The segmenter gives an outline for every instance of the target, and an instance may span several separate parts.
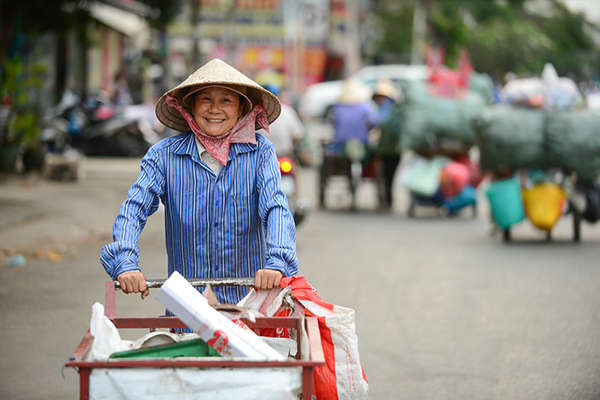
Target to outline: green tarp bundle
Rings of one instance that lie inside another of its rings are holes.
[[[472,146],[475,142],[474,133],[470,122],[471,118],[483,109],[489,102],[480,90],[468,90],[463,98],[455,98],[434,96],[429,93],[426,83],[421,81],[408,82],[403,88],[405,96],[405,100],[401,106],[401,149],[419,149],[431,147],[433,143],[440,139],[448,139],[459,142],[466,147]]]
[[[600,115],[590,110],[558,110],[546,111],[502,105],[488,106],[471,120],[480,152],[480,164],[482,169],[496,171],[504,169],[535,168],[561,168],[568,173],[576,172],[580,180],[590,180],[600,175]]]
[[[472,123],[480,152],[480,167],[485,170],[515,169],[524,166],[543,168],[545,165],[543,143],[545,113],[540,110],[522,108],[501,105],[488,107],[472,119]]]
[[[570,172],[576,172],[579,180],[588,181],[600,176],[600,115],[592,111],[586,110],[573,110],[548,113],[546,119],[545,140],[546,160],[548,165],[562,168]]]

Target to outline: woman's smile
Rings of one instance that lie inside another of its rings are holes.
[[[222,87],[208,87],[197,92],[195,96],[194,109],[194,119],[202,131],[209,136],[218,137],[226,134],[234,127],[242,112],[242,109],[239,96],[235,91]]]

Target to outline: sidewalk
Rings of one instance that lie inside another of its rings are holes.
[[[99,239],[109,241],[111,233],[112,223],[121,203],[125,199],[127,191],[139,173],[140,159],[101,158],[87,158],[83,164],[84,171],[83,178],[76,182],[66,182],[52,181],[38,175],[4,175],[0,177],[0,266],[5,265],[8,258],[20,254],[26,258],[35,257],[46,257],[56,262],[66,256],[83,242]]]

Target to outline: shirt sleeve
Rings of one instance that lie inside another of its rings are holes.
[[[365,128],[370,129],[380,124],[381,120],[377,109],[373,102],[370,102],[365,104]]]
[[[296,233],[294,220],[288,206],[287,199],[281,187],[279,167],[273,146],[269,144],[261,154],[259,169],[259,214],[264,226],[267,252],[265,268],[280,270],[284,276],[295,276],[298,272],[298,261],[296,251]]]
[[[116,279],[121,273],[140,269],[138,265],[140,250],[138,244],[140,236],[148,217],[158,209],[163,179],[156,166],[156,161],[150,152],[141,161],[141,172],[137,179],[129,190],[127,199],[122,204],[113,225],[113,242],[102,248],[100,260],[103,266],[112,279]]]

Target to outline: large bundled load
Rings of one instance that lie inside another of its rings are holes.
[[[545,115],[544,111],[536,109],[520,108],[505,105],[489,106],[471,120],[474,129],[478,146],[480,151],[480,165],[483,170],[494,170],[498,171],[516,169],[525,166],[543,168],[545,164],[543,147]]]
[[[441,142],[455,143],[468,149],[475,144],[475,136],[470,122],[471,118],[486,107],[490,102],[480,90],[464,90],[457,96],[449,96],[439,95],[432,90],[432,86],[425,82],[415,81],[409,83],[404,87],[405,99],[401,109],[401,145],[403,149],[419,150],[432,147]]]
[[[512,81],[503,88],[500,94],[502,104],[487,107],[472,119],[472,125],[480,152],[480,164],[482,169],[500,172],[522,168],[561,168],[568,173],[576,172],[579,180],[590,180],[600,175],[600,115],[592,110],[578,109],[581,103],[581,97],[574,82],[567,78],[559,78],[551,65],[547,63],[541,78],[530,78]]]
[[[550,166],[562,168],[569,172],[576,172],[579,180],[588,181],[600,176],[600,115],[590,110],[575,110],[550,113],[546,115],[544,142],[546,163]]]
[[[414,150],[419,153],[431,155],[442,154],[455,158],[464,156],[475,143],[475,136],[470,120],[493,101],[493,82],[487,74],[481,74],[474,71],[466,52],[462,52],[457,70],[451,70],[443,65],[443,49],[436,49],[429,52],[427,61],[428,69],[428,78],[424,81],[409,81],[403,87],[405,98],[400,109],[400,145],[403,150]]]
[[[538,109],[515,107],[507,105],[489,106],[472,120],[480,153],[480,164],[482,169],[498,172],[507,171],[523,168],[559,168],[568,173],[576,172],[579,180],[590,180],[600,176],[600,115],[590,110],[555,110],[551,111]]]

